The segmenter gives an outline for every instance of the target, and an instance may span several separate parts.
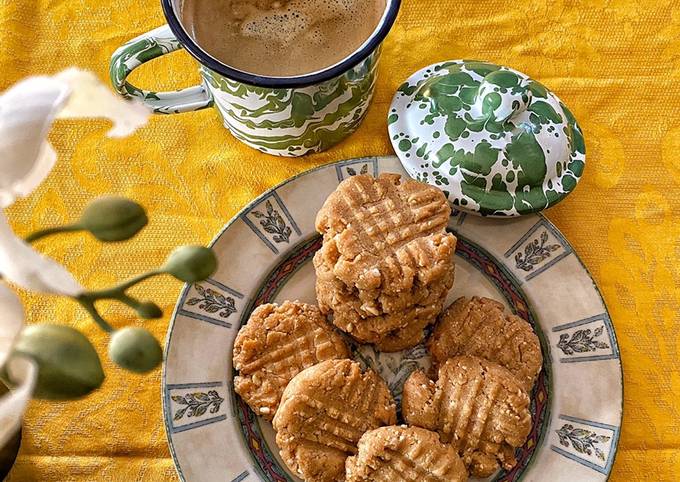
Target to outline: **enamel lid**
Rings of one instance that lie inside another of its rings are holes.
[[[435,64],[418,71],[399,87],[393,99],[388,118],[388,129],[394,149],[406,170],[413,178],[435,185],[443,190],[454,207],[471,213],[497,217],[514,216],[541,211],[559,202],[574,189],[581,176],[585,161],[585,145],[581,131],[573,115],[557,96],[540,83],[513,69],[479,61],[457,60]]]

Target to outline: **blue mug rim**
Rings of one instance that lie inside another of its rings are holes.
[[[228,78],[257,87],[274,88],[291,88],[304,87],[320,83],[340,76],[368,57],[380,44],[385,38],[391,29],[396,19],[402,0],[387,0],[388,4],[384,15],[384,19],[369,39],[363,46],[341,62],[320,71],[299,76],[277,77],[263,76],[249,73],[230,67],[211,56],[201,48],[197,44],[184,29],[173,6],[173,0],[161,0],[162,8],[170,29],[185,49],[200,63],[209,69]]]

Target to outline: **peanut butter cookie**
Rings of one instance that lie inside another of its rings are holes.
[[[442,443],[437,433],[417,427],[391,426],[367,431],[361,438],[358,445],[358,455],[348,458],[346,462],[346,482],[413,482],[465,482],[468,478],[465,466],[452,445]]]
[[[255,412],[268,420],[272,419],[278,407],[281,396],[289,381],[302,370],[324,360],[332,359],[347,358],[350,352],[344,339],[325,319],[317,307],[305,303],[286,301],[282,305],[270,304],[261,305],[253,311],[246,325],[241,328],[236,338],[233,351],[233,366],[241,373],[234,378],[234,389]]]
[[[505,367],[473,356],[461,356],[449,359],[440,366],[437,381],[432,381],[421,371],[414,372],[407,380],[404,386],[402,400],[402,413],[407,423],[439,432],[443,442],[450,443],[455,447],[473,476],[486,477],[495,472],[501,464],[507,471],[515,465],[514,450],[525,442],[531,428],[530,400],[520,383]]]
[[[530,392],[543,363],[539,340],[529,323],[517,316],[505,313],[503,305],[493,299],[474,297],[470,299],[463,297],[457,300],[439,316],[436,328],[426,344],[436,365],[456,355],[474,355],[502,365],[516,376],[526,391]]]
[[[450,214],[450,208],[443,193],[436,188],[413,180],[403,180],[397,174],[383,174],[376,178],[366,175],[354,176],[342,182],[327,199],[316,218],[316,228],[323,236],[323,245],[314,258],[317,280],[316,290],[320,309],[325,313],[333,312],[333,324],[363,343],[374,343],[381,351],[396,351],[416,345],[423,337],[423,328],[433,322],[441,310],[446,296],[453,283],[456,238],[445,231]]]
[[[305,481],[324,482],[343,481],[345,477],[345,461],[348,456],[356,454],[358,441],[366,431],[385,425],[393,425],[396,421],[396,408],[386,383],[372,370],[362,371],[359,364],[350,360],[328,360],[306,369],[293,378],[284,391],[280,406],[274,418],[273,425],[277,432],[276,441],[283,459],[287,466]]]

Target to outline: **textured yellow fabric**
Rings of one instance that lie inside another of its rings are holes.
[[[572,196],[547,213],[581,254],[602,289],[618,334],[625,372],[625,419],[612,481],[677,481],[680,465],[680,212],[680,11],[675,0],[405,0],[398,21],[386,43],[375,100],[359,133],[326,153],[293,160],[266,156],[242,146],[223,130],[213,110],[155,118],[130,140],[116,141],[102,137],[107,128],[104,122],[59,122],[50,136],[60,155],[59,165],[39,191],[8,210],[12,222],[19,233],[71,219],[85,202],[102,193],[121,193],[147,205],[152,222],[140,237],[120,245],[106,247],[77,234],[39,245],[49,254],[63,261],[88,287],[101,287],[158,264],[175,244],[206,243],[220,227],[254,196],[292,175],[321,164],[348,157],[391,153],[384,120],[394,90],[410,73],[430,63],[446,59],[476,58],[511,66],[538,79],[557,92],[578,118],[587,139],[587,162],[584,178]],[[63,322],[84,330],[101,352],[108,378],[99,392],[75,404],[34,402],[28,411],[21,454],[10,480],[63,481],[109,480],[122,481],[171,479],[175,477],[162,426],[159,371],[145,377],[119,372],[105,358],[105,339],[75,304],[58,298],[26,295],[29,322]],[[164,22],[158,0],[0,0],[0,90],[29,74],[52,73],[72,64],[90,69],[106,80],[109,55],[119,44]],[[141,68],[132,79],[142,86],[167,89],[194,84],[198,78],[193,60],[186,53],[176,53]],[[142,297],[157,300],[167,312],[164,319],[146,323],[162,340],[180,283],[163,278],[137,288]],[[108,306],[104,314],[116,325],[141,323],[119,306]]]

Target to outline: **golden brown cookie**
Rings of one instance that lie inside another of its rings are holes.
[[[346,462],[346,482],[413,482],[465,482],[468,478],[465,466],[452,445],[442,443],[437,433],[417,427],[390,426],[367,431],[361,438],[358,445],[358,455],[348,458]]]
[[[270,304],[261,305],[253,311],[246,325],[241,328],[236,338],[233,351],[233,367],[240,372],[234,379],[234,389],[255,412],[271,421],[278,407],[281,396],[289,381],[302,370],[324,360],[332,359],[347,358],[350,352],[344,339],[325,319],[317,307],[299,302],[285,301],[282,305]]]
[[[531,430],[531,415],[529,409],[530,399],[515,376],[502,366],[474,356],[459,356],[449,359],[439,367],[437,382],[431,380],[421,371],[414,372],[405,382],[402,398],[402,414],[407,423],[439,432],[443,442],[450,443],[455,447],[473,476],[486,477],[495,472],[501,464],[507,471],[515,465],[514,450],[525,442]]]
[[[540,343],[530,324],[518,316],[506,314],[502,304],[492,299],[475,297],[469,298],[461,297],[441,314],[434,331],[428,341],[427,346],[435,364],[441,363],[454,356],[461,355],[474,355],[497,363],[505,367],[517,377],[526,391],[530,392],[542,365],[542,357]]]
[[[320,309],[325,313],[332,312],[334,324],[362,343],[375,343],[381,351],[396,351],[416,345],[423,337],[423,328],[434,321],[453,282],[456,238],[444,232],[451,212],[443,192],[434,187],[411,180],[403,180],[397,174],[383,174],[377,178],[365,175],[354,176],[342,182],[328,198],[316,217],[316,228],[323,236],[323,245],[314,258],[317,280],[316,290]]]
[[[397,421],[395,404],[385,382],[372,370],[362,371],[358,363],[347,359],[325,361],[304,370],[294,377],[285,390],[273,423],[281,456],[287,466],[305,481],[324,482],[343,481],[345,477],[345,460],[349,456],[357,453],[357,442],[366,431],[385,425],[392,425]]]
[[[428,264],[446,269],[442,276],[438,273],[432,278],[424,276],[412,286],[410,291],[390,294],[380,288],[373,290],[357,290],[349,287],[322,266],[317,267],[317,278],[316,291],[321,310],[333,312],[333,324],[362,343],[375,343],[379,350],[389,352],[397,351],[414,346],[423,340],[423,329],[434,321],[442,309],[447,294],[453,284],[454,277],[453,264],[453,257],[455,250],[455,236],[439,234],[413,242],[422,244],[423,267]]]

